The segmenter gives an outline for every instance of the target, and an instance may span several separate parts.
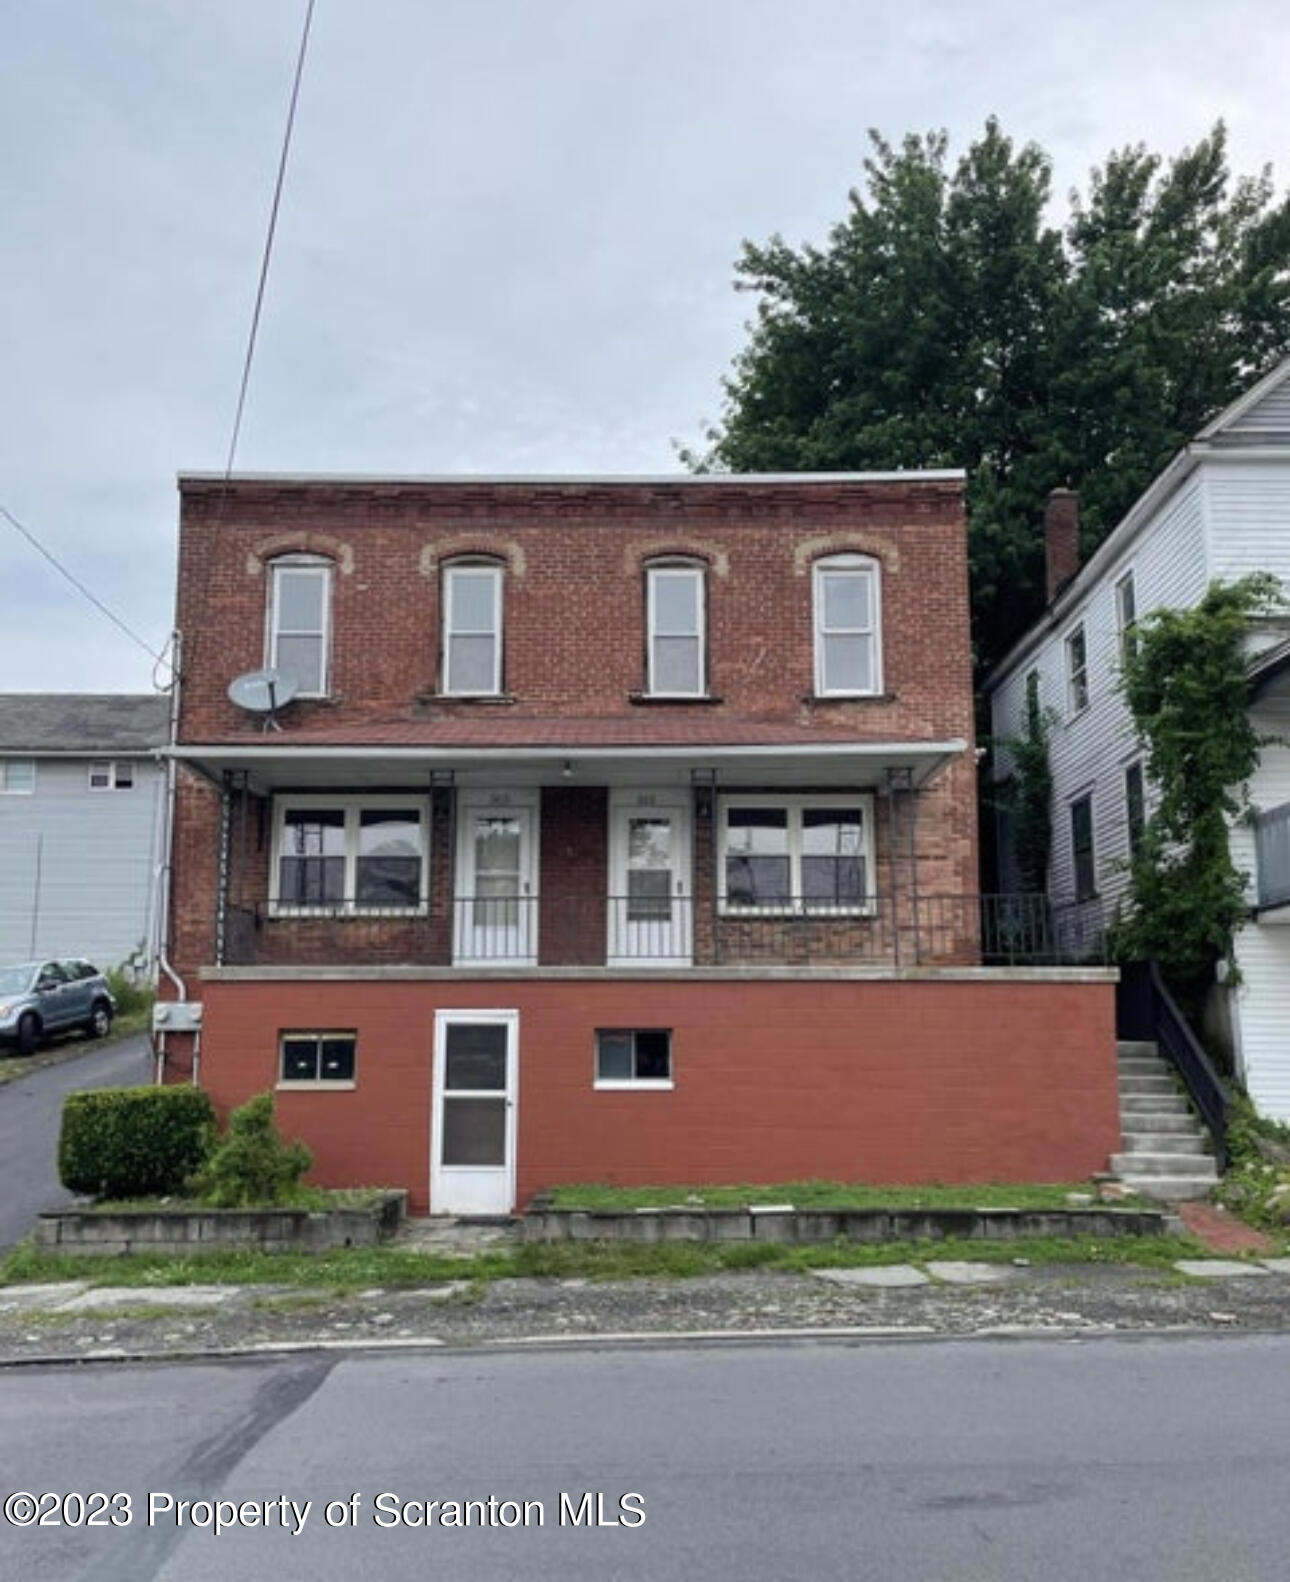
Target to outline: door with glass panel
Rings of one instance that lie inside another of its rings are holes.
[[[691,850],[689,809],[685,802],[659,793],[619,793],[611,803],[611,842],[608,965],[688,965],[692,958]]]
[[[537,956],[537,910],[535,845],[536,805],[502,793],[486,803],[464,803],[459,812],[459,825],[454,954],[455,962],[533,964]]]
[[[506,1214],[514,1209],[518,1031],[517,1010],[438,1010],[435,1016],[435,1037],[430,1184],[430,1207],[433,1214],[478,1215]]]

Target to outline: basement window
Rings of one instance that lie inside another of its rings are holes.
[[[280,1052],[279,1087],[313,1087],[354,1088],[357,1037],[354,1031],[287,1031],[280,1035],[279,1048]]]
[[[596,1031],[596,1054],[595,1085],[598,1089],[640,1089],[667,1090],[674,1086],[672,1077],[671,1034],[669,1029],[602,1029]]]

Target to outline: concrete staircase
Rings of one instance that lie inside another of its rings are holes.
[[[1120,1108],[1123,1152],[1111,1157],[1111,1169],[1123,1182],[1142,1195],[1158,1201],[1175,1202],[1205,1197],[1214,1189],[1218,1179],[1208,1131],[1194,1114],[1176,1076],[1151,1042],[1120,1042],[1118,1046]]]

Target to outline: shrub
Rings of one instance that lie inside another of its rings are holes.
[[[149,981],[138,979],[128,962],[108,969],[103,973],[116,1003],[117,1015],[124,1017],[133,1016],[150,1011],[156,996],[154,987]]]
[[[259,1094],[231,1113],[227,1131],[193,1184],[205,1203],[218,1207],[266,1206],[289,1201],[314,1159],[301,1140],[285,1143],[275,1125],[272,1093]]]
[[[216,1134],[215,1115],[209,1096],[199,1088],[174,1086],[107,1089],[69,1094],[64,1102],[58,1153],[59,1178],[68,1190],[106,1198],[128,1198],[177,1193],[208,1158]]]

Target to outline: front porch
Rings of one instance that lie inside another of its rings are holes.
[[[965,743],[923,741],[672,748],[549,749],[437,752],[325,747],[257,737],[240,746],[183,749],[179,754],[218,791],[218,868],[212,966],[420,966],[472,972],[492,968],[652,969],[843,966],[892,970],[935,965],[1045,965],[1099,960],[1099,918],[1081,908],[1054,909],[1044,897],[976,894],[974,849],[955,788]]]

